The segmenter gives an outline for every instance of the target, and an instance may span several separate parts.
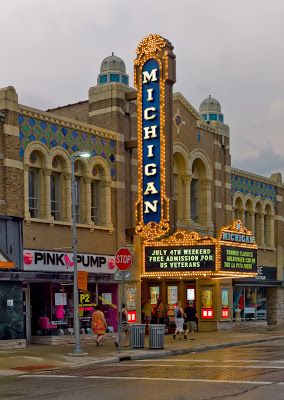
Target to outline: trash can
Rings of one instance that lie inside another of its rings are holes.
[[[164,347],[164,341],[165,329],[165,325],[163,324],[150,324],[149,327],[149,345],[150,349],[163,349]]]
[[[131,349],[138,348],[144,348],[145,336],[145,324],[130,324],[130,347]]]

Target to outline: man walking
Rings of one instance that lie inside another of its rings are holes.
[[[193,301],[189,301],[188,306],[189,307],[186,307],[184,311],[186,316],[186,325],[187,327],[186,332],[184,336],[185,341],[187,338],[188,333],[190,333],[189,339],[192,340],[194,340],[194,335],[197,330],[197,321],[199,317],[198,316],[196,309],[193,304]]]

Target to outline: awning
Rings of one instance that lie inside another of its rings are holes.
[[[235,279],[237,280],[233,280],[235,286],[250,287],[254,287],[252,286],[259,287],[278,287],[283,285],[283,283],[282,281],[272,280],[265,280],[249,279],[251,280],[243,279]]]
[[[4,252],[0,250],[0,269],[11,269],[15,268],[15,266],[14,262],[11,262],[11,261]]]
[[[55,283],[73,283],[74,279],[74,273],[62,273],[40,272],[36,272],[14,271],[2,271],[0,275],[0,281],[16,281],[26,283],[42,282],[42,283],[46,282]],[[114,279],[114,274],[103,274],[105,275],[98,274],[94,274],[88,273],[88,283],[118,283]]]

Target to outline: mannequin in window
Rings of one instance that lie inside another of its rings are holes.
[[[62,321],[64,320],[65,313],[64,306],[62,305],[57,305],[56,308],[56,319]]]

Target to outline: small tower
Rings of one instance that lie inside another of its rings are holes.
[[[120,83],[124,84],[128,86],[129,82],[129,77],[126,73],[126,69],[124,61],[119,57],[114,55],[112,51],[112,55],[107,57],[102,61],[100,69],[100,73],[98,76],[97,84],[102,85],[112,83]]]
[[[221,106],[218,100],[217,100],[209,95],[209,97],[203,100],[200,105],[199,109],[199,113],[200,113],[202,118],[206,121],[217,121],[223,123],[224,123],[224,116],[221,111]]]

